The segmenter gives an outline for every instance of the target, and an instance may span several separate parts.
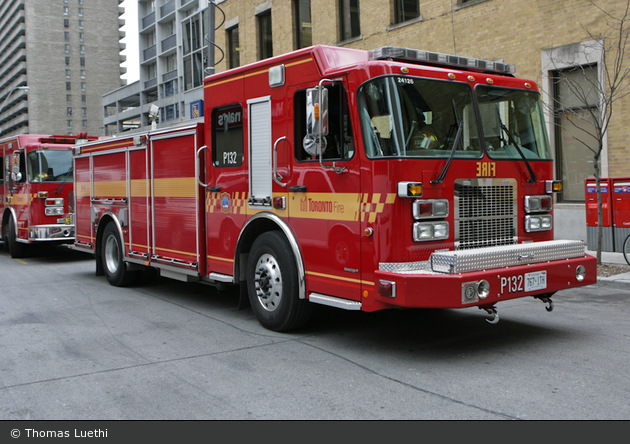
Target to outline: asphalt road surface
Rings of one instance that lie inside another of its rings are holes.
[[[305,419],[352,420],[630,420],[630,322],[630,285],[603,281],[591,287],[560,292],[554,296],[555,309],[548,314],[543,303],[532,298],[498,303],[499,324],[489,325],[486,312],[473,308],[461,310],[391,310],[374,313],[349,312],[318,305],[308,326],[295,333],[277,333],[261,328],[250,309],[240,310],[232,293],[219,293],[212,287],[158,278],[146,279],[133,288],[115,288],[96,275],[92,257],[60,246],[20,261],[0,252],[0,420],[301,420]]]

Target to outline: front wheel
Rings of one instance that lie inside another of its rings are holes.
[[[627,263],[630,265],[630,236],[627,236],[623,244],[623,255]]]
[[[258,237],[252,246],[247,265],[247,278],[248,294],[251,306],[260,323],[266,328],[276,331],[287,331],[301,327],[307,322],[311,314],[312,307],[306,299],[299,299],[298,272],[292,249],[283,234],[277,231],[269,231]]]
[[[128,286],[134,283],[138,275],[138,271],[129,271],[123,259],[124,251],[124,247],[117,228],[115,222],[109,222],[106,226],[103,234],[101,252],[102,256],[103,270],[106,277],[109,283],[114,286],[121,287]]]
[[[15,225],[14,221],[12,217],[9,218],[7,238],[8,250],[12,258],[22,258],[26,257],[27,253],[27,245],[22,243],[18,242],[17,238]]]

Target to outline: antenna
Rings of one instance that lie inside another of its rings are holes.
[[[210,1],[208,8],[208,33],[204,38],[209,42],[207,52],[207,62],[208,66],[204,69],[205,74],[208,75],[214,74],[215,70],[214,67],[223,60],[225,53],[219,46],[214,43],[215,37],[215,31],[223,25],[226,17],[224,12],[214,1]],[[215,8],[221,12],[223,16],[221,23],[215,27]],[[221,53],[221,57],[219,61],[215,63],[215,46]]]

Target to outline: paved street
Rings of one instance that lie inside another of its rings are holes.
[[[548,314],[543,303],[530,299],[503,302],[497,306],[501,319],[495,326],[485,322],[486,314],[479,309],[387,311],[369,314],[318,307],[307,328],[287,335],[262,329],[250,310],[237,310],[237,300],[210,287],[156,278],[129,289],[112,288],[103,277],[95,277],[92,257],[63,248],[52,248],[42,256],[16,260],[0,252],[0,420],[221,419],[364,419],[447,420],[630,419],[629,337],[630,284],[603,279],[596,286],[557,293],[554,312]]]

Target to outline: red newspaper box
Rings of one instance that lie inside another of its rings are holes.
[[[587,223],[587,249],[593,252],[597,250],[598,205],[596,186],[596,182],[594,178],[585,179],[586,225]],[[602,208],[603,212],[602,225],[603,229],[601,251],[605,251],[610,252],[614,251],[614,236],[612,224],[612,191],[610,185],[612,179],[606,178],[600,179],[602,198]]]
[[[612,178],[612,202],[613,232],[615,252],[623,252],[623,244],[625,240],[630,234],[630,177]]]

